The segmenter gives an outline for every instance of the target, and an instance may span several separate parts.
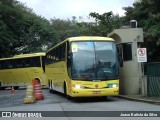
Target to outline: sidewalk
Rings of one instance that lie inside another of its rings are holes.
[[[150,97],[139,95],[119,95],[118,97],[130,100],[137,101],[145,102],[149,103],[160,104],[160,97]]]

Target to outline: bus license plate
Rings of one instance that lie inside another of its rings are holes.
[[[94,91],[91,93],[96,94],[101,94],[101,92],[99,91]]]

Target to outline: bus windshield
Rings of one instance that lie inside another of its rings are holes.
[[[117,79],[119,74],[118,71],[118,60],[117,56],[115,43],[111,41],[102,41],[94,42],[90,41],[85,42],[73,42],[71,43],[72,57],[72,79],[91,80],[104,80]]]

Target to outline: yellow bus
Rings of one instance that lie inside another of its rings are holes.
[[[27,84],[32,82],[34,79],[38,79],[40,81],[41,85],[45,86],[48,85],[47,80],[46,82],[45,69],[45,53],[41,52],[43,53],[39,53],[27,54],[17,55],[13,57],[7,58],[1,58],[0,61],[0,87],[1,89],[5,89],[7,87],[13,87],[16,89],[18,89],[20,87],[26,87]]]
[[[119,93],[119,65],[116,47],[114,40],[110,38],[104,37],[99,37],[83,36],[81,37],[72,37],[67,39],[50,49],[46,52],[46,74],[48,78],[49,88],[50,92],[54,92],[53,93],[57,91],[66,95],[67,98],[76,97],[83,97],[106,96],[117,96]]]

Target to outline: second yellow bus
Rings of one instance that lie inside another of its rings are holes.
[[[5,89],[7,87],[13,87],[16,89],[18,89],[20,87],[25,87],[35,79],[38,79],[42,86],[49,87],[46,85],[48,85],[46,80],[45,69],[45,55],[47,55],[43,52],[41,53],[37,53],[27,54],[17,55],[13,57],[7,58],[1,58],[0,61],[0,87],[1,89]]]

